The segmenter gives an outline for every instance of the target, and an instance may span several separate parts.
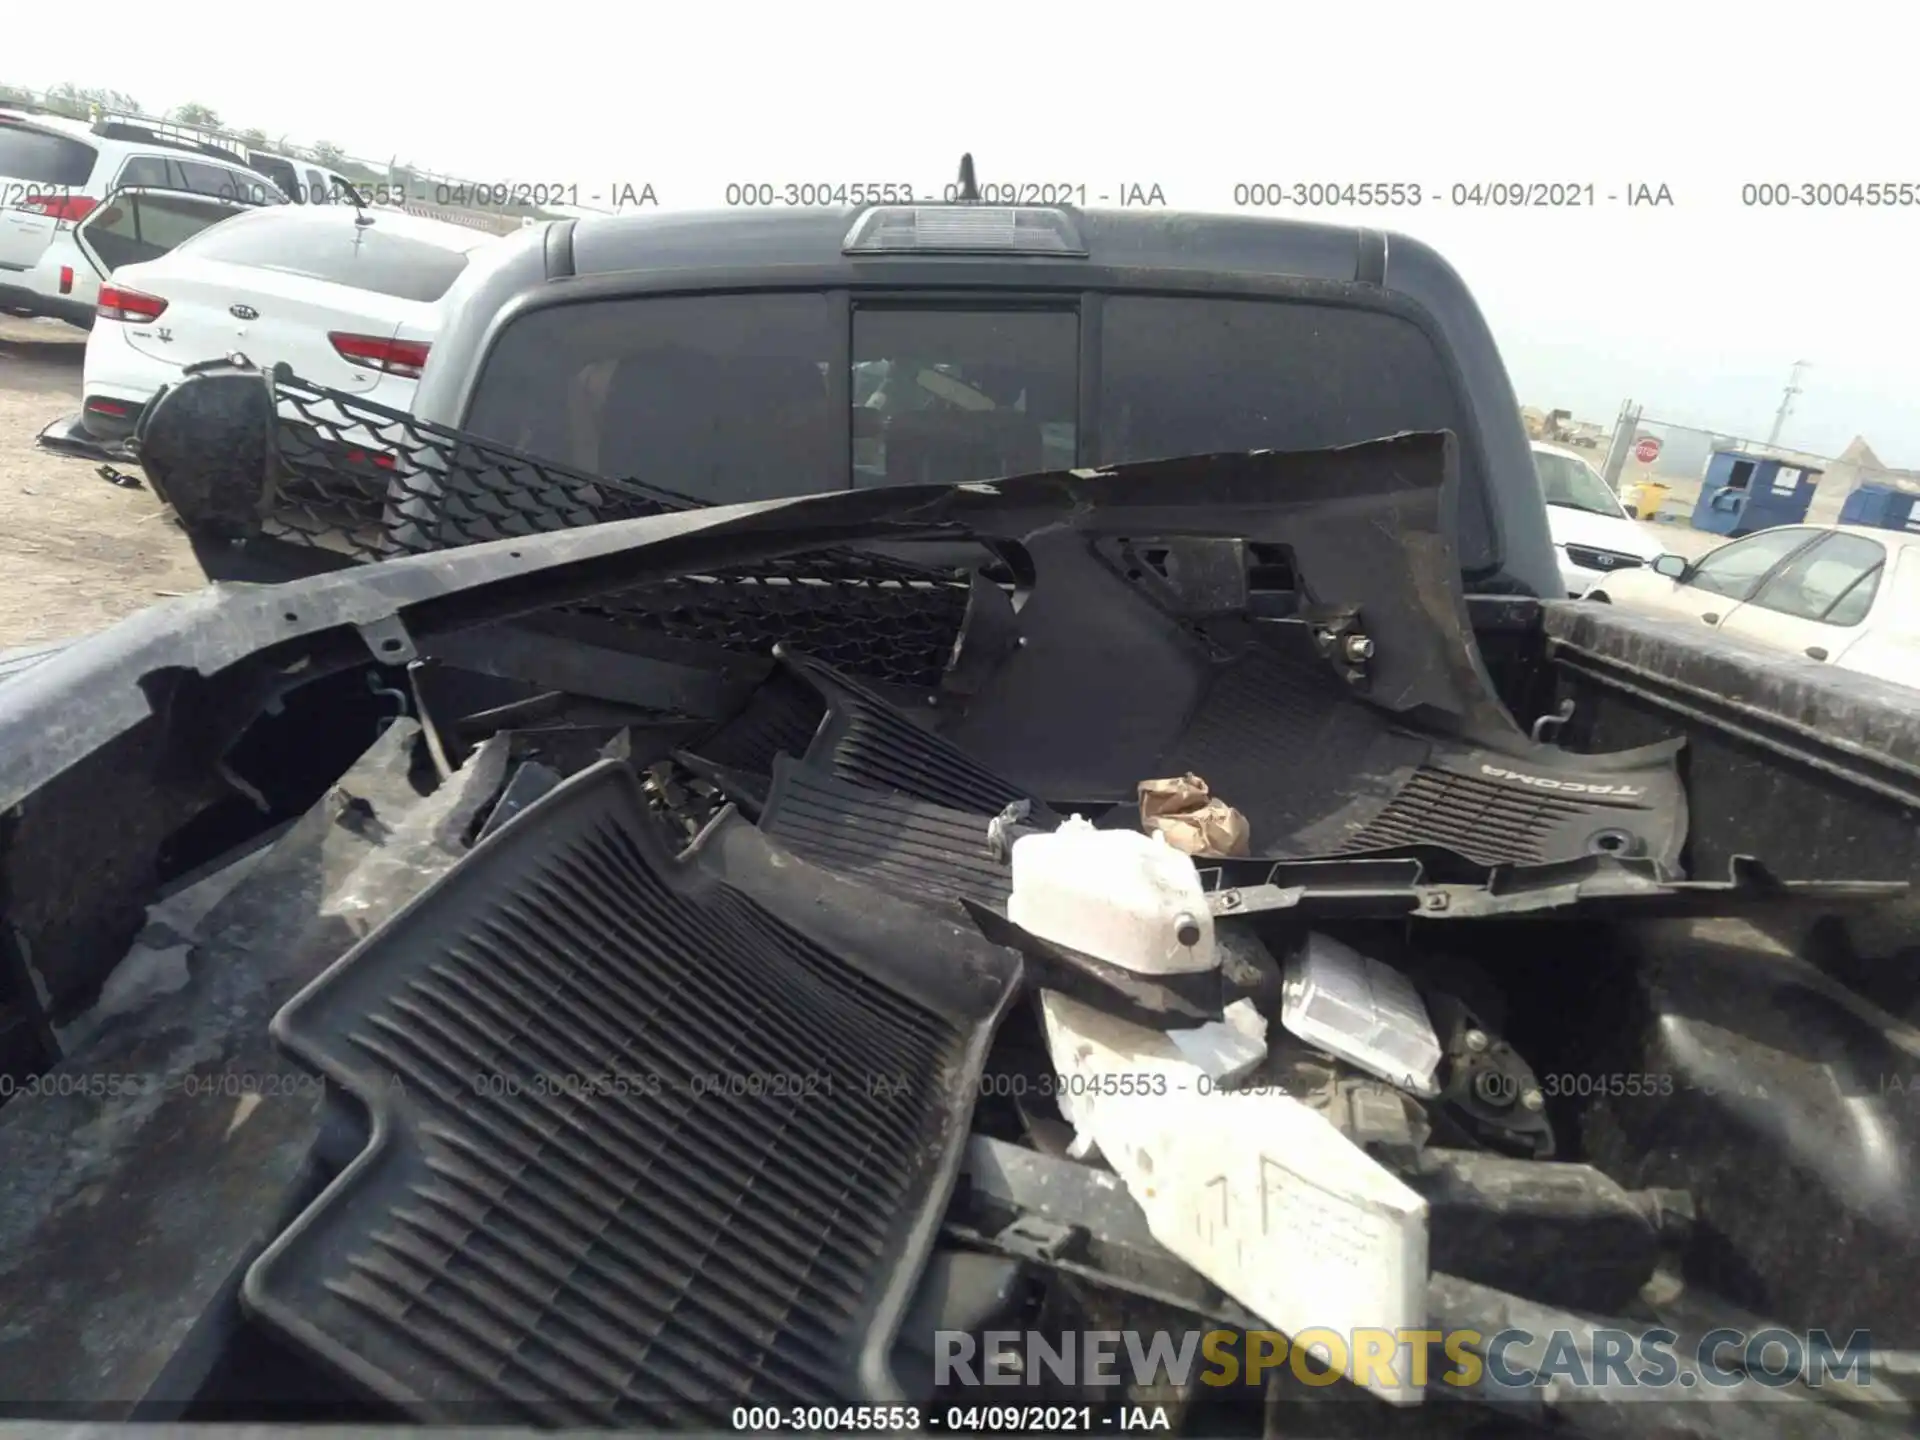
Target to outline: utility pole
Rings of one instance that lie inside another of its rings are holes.
[[[1793,398],[1803,391],[1799,383],[1802,372],[1811,365],[1803,360],[1794,362],[1788,381],[1767,442],[1769,448],[1776,448],[1786,419],[1791,412]]]
[[[1623,403],[1617,420],[1613,437],[1603,469],[1603,477],[1610,488],[1617,494],[1622,473],[1633,446],[1642,414],[1642,408],[1630,399]]]

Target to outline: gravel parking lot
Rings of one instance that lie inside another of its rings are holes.
[[[0,648],[91,633],[167,595],[195,590],[206,583],[181,532],[148,489],[122,489],[99,478],[94,462],[58,456],[35,444],[44,425],[77,409],[85,334],[61,324],[0,317]]]

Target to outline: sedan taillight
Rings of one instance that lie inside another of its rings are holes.
[[[156,319],[168,308],[168,300],[140,292],[104,284],[99,291],[96,309],[97,318],[145,324]]]
[[[331,331],[328,337],[335,350],[349,362],[394,375],[409,378],[419,378],[430,351],[430,342],[404,340]]]

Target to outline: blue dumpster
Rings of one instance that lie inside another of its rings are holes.
[[[1859,486],[1846,498],[1840,513],[1840,523],[1920,533],[1920,495],[1888,485],[1866,483]]]
[[[1716,451],[1711,455],[1692,519],[1694,529],[1736,537],[1781,525],[1796,524],[1805,519],[1822,471],[1809,469],[1787,461],[1735,451]]]

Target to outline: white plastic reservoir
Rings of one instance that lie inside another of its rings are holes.
[[[1194,861],[1160,837],[1129,830],[1101,830],[1077,815],[1052,832],[1020,837],[1011,849],[1012,889],[1008,917],[1029,933],[1140,974],[1190,973],[1214,968],[1216,961],[1213,921]]]

